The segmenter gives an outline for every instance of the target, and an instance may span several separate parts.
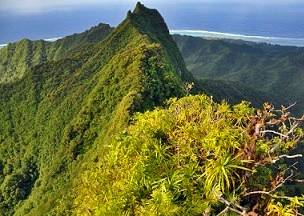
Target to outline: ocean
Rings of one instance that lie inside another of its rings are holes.
[[[177,34],[196,36],[235,39],[239,39],[249,41],[292,46],[304,46],[304,2],[296,1],[288,1],[293,3],[278,4],[274,2],[283,2],[282,0],[274,1],[268,0],[269,3],[261,4],[258,0],[253,2],[257,2],[256,5],[249,3],[245,0],[243,4],[213,3],[206,4],[188,5],[188,9],[191,13],[182,14],[183,8],[178,8],[169,15],[167,19],[168,24],[172,33]]]
[[[157,8],[164,18],[172,34],[180,34],[204,37],[210,37],[236,39],[282,45],[295,46],[304,47],[304,1],[296,0],[285,1],[281,0],[274,1],[274,0],[265,1],[259,0],[254,1],[240,0],[229,1],[219,0],[207,0],[203,1],[186,1],[166,2],[155,1],[155,4],[150,1],[141,1],[147,6],[153,8]],[[88,6],[66,11],[49,11],[45,13],[31,14],[15,14],[5,13],[0,11],[0,48],[5,44],[27,38],[33,40],[63,37],[75,33],[81,32],[99,23],[108,23],[112,26],[117,26],[125,17],[128,10],[132,10],[135,4],[129,3],[130,4],[110,5],[99,7],[92,7]]]
[[[176,34],[192,36],[197,37],[211,38],[228,39],[240,40],[249,41],[257,43],[264,43],[276,45],[287,46],[291,46],[304,47],[304,38],[297,38],[279,37],[275,37],[247,35],[234,34],[221,32],[217,32],[200,30],[170,30],[171,35],[172,34]]]

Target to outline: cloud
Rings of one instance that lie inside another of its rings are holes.
[[[125,4],[136,3],[136,1],[134,0],[124,0],[123,2],[118,0],[0,0],[1,9],[0,10],[9,12],[27,14],[43,13],[43,12],[63,10],[71,10],[75,8],[77,8],[81,6],[100,6],[112,4],[121,4],[119,5]]]
[[[301,3],[304,1],[300,0],[254,0],[256,1],[252,0],[200,0],[202,1],[196,0],[191,1],[193,2],[210,3],[237,3],[242,4],[240,3],[246,4],[250,3],[255,4],[255,3],[262,4],[290,4]]]
[[[72,10],[79,7],[84,6],[94,6],[119,5],[127,5],[134,6],[138,0],[0,0],[0,11],[3,11],[21,14],[31,14],[62,10]],[[263,5],[286,4],[290,4],[303,3],[302,0],[256,0],[255,1],[249,0],[176,0],[173,5],[182,3],[187,4],[225,4],[246,4]],[[142,3],[147,4],[147,6],[171,5],[173,4],[163,0],[141,0]]]

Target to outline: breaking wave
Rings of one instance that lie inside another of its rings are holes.
[[[53,42],[57,40],[62,39],[62,37],[55,37],[57,38],[43,39],[44,41]],[[0,44],[0,49],[8,45],[6,44]]]
[[[249,36],[245,35],[237,34],[226,33],[209,31],[199,30],[170,30],[171,35],[172,34],[176,34],[192,36],[210,38],[216,38],[231,39],[248,41],[260,43],[266,43],[279,45],[286,46],[291,46],[304,47],[304,38],[291,38],[277,37],[257,36]]]
[[[55,37],[57,38],[44,39],[42,39],[49,42],[53,42],[57,40],[62,39],[62,37]]]
[[[6,46],[8,44],[0,44],[0,49]]]

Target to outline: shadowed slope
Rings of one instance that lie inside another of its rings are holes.
[[[133,13],[129,12],[125,20],[102,41],[93,40],[78,48],[65,49],[64,54],[60,58],[34,65],[25,71],[23,77],[10,84],[0,84],[0,118],[1,138],[0,153],[2,172],[0,172],[0,187],[1,193],[0,214],[5,215],[27,215],[68,214],[69,210],[73,208],[74,190],[83,171],[95,167],[95,163],[104,155],[104,146],[108,143],[127,126],[134,112],[147,110],[160,105],[170,97],[183,95],[182,78],[193,80],[191,75],[186,69],[176,45],[169,34],[165,23],[157,11],[146,8],[138,3]],[[72,43],[72,38],[68,38],[57,42],[60,47],[64,47],[61,43],[71,40],[68,44]]]
[[[187,67],[197,79],[219,80],[231,82],[240,83],[240,86],[244,85],[256,90],[264,92],[264,95],[270,94],[269,96],[275,95],[271,102],[278,104],[287,104],[297,102],[297,105],[292,112],[299,114],[303,113],[304,107],[304,102],[303,98],[304,88],[302,81],[304,78],[304,48],[279,46],[264,44],[259,44],[248,42],[229,40],[211,40],[195,37],[174,35],[174,38],[185,60]],[[256,98],[248,97],[249,100],[254,100]],[[255,96],[258,98],[259,94]]]

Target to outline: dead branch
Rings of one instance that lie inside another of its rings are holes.
[[[283,111],[288,110],[297,104],[296,103],[295,101],[294,103],[290,105],[287,107],[281,106]]]
[[[284,179],[281,180],[278,185],[277,185],[272,189],[268,191],[252,191],[244,194],[244,197],[254,194],[265,194],[271,196],[272,198],[281,199],[289,199],[293,197],[283,196],[279,196],[272,194],[270,193],[272,193],[285,184],[285,182],[291,178],[292,176],[293,178],[293,170],[291,170],[291,174]],[[291,168],[290,167],[285,170],[286,172],[287,170]]]
[[[261,165],[264,165],[269,163],[273,163],[273,164],[280,160],[280,159],[285,158],[291,159],[294,158],[302,157],[304,155],[300,154],[293,155],[289,155],[283,154],[285,155],[281,155],[276,157],[272,157],[269,155],[262,160],[258,161],[259,162],[254,163],[253,168],[255,168]],[[296,167],[293,168],[297,169]]]
[[[222,194],[217,194],[214,190],[214,192],[217,196],[220,202],[221,202],[226,205],[226,208],[216,216],[219,216],[223,214],[228,211],[232,211],[240,215],[241,216],[246,216],[247,214],[247,209],[243,207],[237,203],[232,201],[229,201],[225,199],[220,195]],[[231,206],[235,206],[236,208],[231,207]]]
[[[264,135],[266,133],[272,133],[278,135],[282,137],[289,138],[289,136],[279,132],[272,130],[264,130],[259,132],[262,133]]]
[[[282,155],[272,158],[272,163],[275,163],[279,160],[283,158],[289,158],[289,159],[293,158],[302,157],[302,154],[291,155],[287,155],[286,154]]]
[[[230,209],[230,207],[228,205],[224,210],[220,212],[217,216],[219,216],[229,211]]]
[[[301,183],[304,183],[304,180],[302,179],[292,179],[294,180],[289,180],[289,181]]]
[[[295,121],[291,126],[290,130],[285,134],[278,133],[281,135],[283,135],[283,137],[287,139],[288,138],[290,138],[290,134],[292,134],[297,127],[298,127],[300,122],[299,121]],[[270,154],[275,152],[275,150],[279,147],[283,140],[282,138],[274,147],[272,147],[268,153]],[[279,132],[274,132],[277,133]]]

